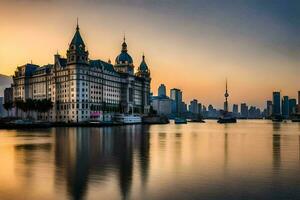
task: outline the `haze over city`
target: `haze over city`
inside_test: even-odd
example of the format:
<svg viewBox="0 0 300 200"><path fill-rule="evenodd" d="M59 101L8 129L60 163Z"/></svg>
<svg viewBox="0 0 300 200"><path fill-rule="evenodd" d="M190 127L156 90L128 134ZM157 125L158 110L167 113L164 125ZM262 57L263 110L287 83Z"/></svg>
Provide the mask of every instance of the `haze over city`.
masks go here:
<svg viewBox="0 0 300 200"><path fill-rule="evenodd" d="M91 1L46 0L40 1L32 0L0 1L0 11L2 16L0 20L0 74L13 75L16 66L32 62L41 65L53 62L53 56L57 51L64 56L73 35L76 24L76 18L78 17L82 35L86 43L91 58L111 59L114 64L115 57L119 54L124 33L126 34L128 49L133 58L136 68L140 62L143 51L151 71L152 82L151 89L155 93L160 83L164 83L170 89L174 87L182 89L185 102L195 98L204 103L216 105L222 107L223 101L225 77L229 80L230 103L246 102L253 105L264 107L266 99L271 99L272 91L279 90L291 97L296 97L299 85L299 77L300 45L299 32L300 3L295 1L226 1L226 4L219 0L215 1L192 0L184 1L144 1L140 0L106 1Z"/></svg>

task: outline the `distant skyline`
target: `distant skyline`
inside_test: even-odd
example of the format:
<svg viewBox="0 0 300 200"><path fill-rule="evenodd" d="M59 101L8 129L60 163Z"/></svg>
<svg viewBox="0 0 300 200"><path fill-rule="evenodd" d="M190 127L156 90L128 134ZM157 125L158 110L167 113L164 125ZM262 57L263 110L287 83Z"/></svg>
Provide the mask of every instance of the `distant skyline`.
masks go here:
<svg viewBox="0 0 300 200"><path fill-rule="evenodd" d="M129 52L133 58L136 69L140 63L143 51L152 74L152 90L156 95L158 86L162 83L166 85L168 94L171 88L180 88L183 92L184 101L188 102L194 98L205 104L212 104L218 107L222 107L224 99L224 85L226 76L229 81L229 97L230 109L234 103L239 104L243 102L263 108L267 99L272 99L272 91L278 91L295 99L299 89L300 59L300 2L292 0L281 1L235 0L220 1L194 0L181 1L177 0L147 0L74 0L12 0L0 2L0 74L12 75L17 66L32 62L41 65L53 62L53 56L57 51L64 56L74 32L76 24L76 20L78 16L82 34L92 59L99 58L106 61L110 58L114 64L115 57L119 54L124 33L126 33Z"/></svg>

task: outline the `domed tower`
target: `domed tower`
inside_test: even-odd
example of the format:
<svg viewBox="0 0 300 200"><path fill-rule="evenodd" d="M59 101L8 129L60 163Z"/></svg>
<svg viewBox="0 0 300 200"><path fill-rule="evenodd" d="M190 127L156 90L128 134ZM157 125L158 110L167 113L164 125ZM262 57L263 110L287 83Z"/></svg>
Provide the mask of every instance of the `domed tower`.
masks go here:
<svg viewBox="0 0 300 200"><path fill-rule="evenodd" d="M67 51L67 63L68 65L73 64L88 64L88 51L85 50L85 45L82 38L80 34L78 22L77 24L76 31Z"/></svg>
<svg viewBox="0 0 300 200"><path fill-rule="evenodd" d="M115 61L115 65L114 67L116 71L123 73L127 73L133 75L134 73L134 69L133 60L131 56L128 53L127 47L126 38L124 37L122 45L121 53L116 57Z"/></svg>
<svg viewBox="0 0 300 200"><path fill-rule="evenodd" d="M150 71L148 67L148 66L145 61L145 57L143 53L142 60L142 61L140 65L136 74L137 76L142 77L149 78L150 76Z"/></svg>

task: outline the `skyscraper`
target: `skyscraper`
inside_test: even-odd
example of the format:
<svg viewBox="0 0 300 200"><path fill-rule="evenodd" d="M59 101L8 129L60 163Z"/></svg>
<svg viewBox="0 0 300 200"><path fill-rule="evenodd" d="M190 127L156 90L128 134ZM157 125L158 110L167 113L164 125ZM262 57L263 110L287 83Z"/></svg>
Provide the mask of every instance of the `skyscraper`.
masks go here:
<svg viewBox="0 0 300 200"><path fill-rule="evenodd" d="M275 116L280 116L281 114L281 99L280 92L273 92L273 104L272 115Z"/></svg>
<svg viewBox="0 0 300 200"><path fill-rule="evenodd" d="M165 97L166 95L166 86L163 84L161 84L158 89L158 96L161 97Z"/></svg>
<svg viewBox="0 0 300 200"><path fill-rule="evenodd" d="M271 117L272 113L272 101L268 100L267 102L266 109L266 116L267 118Z"/></svg>
<svg viewBox="0 0 300 200"><path fill-rule="evenodd" d="M244 118L248 118L248 107L246 103L242 103L241 106L241 117Z"/></svg>
<svg viewBox="0 0 300 200"><path fill-rule="evenodd" d="M282 100L282 115L284 118L288 118L289 116L289 98L288 96L284 96Z"/></svg>
<svg viewBox="0 0 300 200"><path fill-rule="evenodd" d="M172 111L173 113L178 115L179 113L180 115L182 108L181 110L182 102L182 91L180 89L174 88L170 90L170 97L173 101Z"/></svg>
<svg viewBox="0 0 300 200"><path fill-rule="evenodd" d="M289 99L289 112L290 116L297 113L296 112L297 103L296 99Z"/></svg>
<svg viewBox="0 0 300 200"><path fill-rule="evenodd" d="M190 102L189 111L193 114L198 114L199 112L198 105L198 101L195 99Z"/></svg>
<svg viewBox="0 0 300 200"><path fill-rule="evenodd" d="M238 105L237 104L233 104L233 113L236 118L238 115Z"/></svg>

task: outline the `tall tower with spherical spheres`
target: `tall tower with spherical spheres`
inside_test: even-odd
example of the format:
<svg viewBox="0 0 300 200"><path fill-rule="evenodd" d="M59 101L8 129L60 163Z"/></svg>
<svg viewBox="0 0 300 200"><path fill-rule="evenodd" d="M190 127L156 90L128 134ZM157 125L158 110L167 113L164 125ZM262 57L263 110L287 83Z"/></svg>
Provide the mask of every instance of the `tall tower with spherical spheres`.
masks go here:
<svg viewBox="0 0 300 200"><path fill-rule="evenodd" d="M225 112L228 112L228 99L229 95L227 85L227 78L226 81L226 90L224 96L225 96L224 109Z"/></svg>

